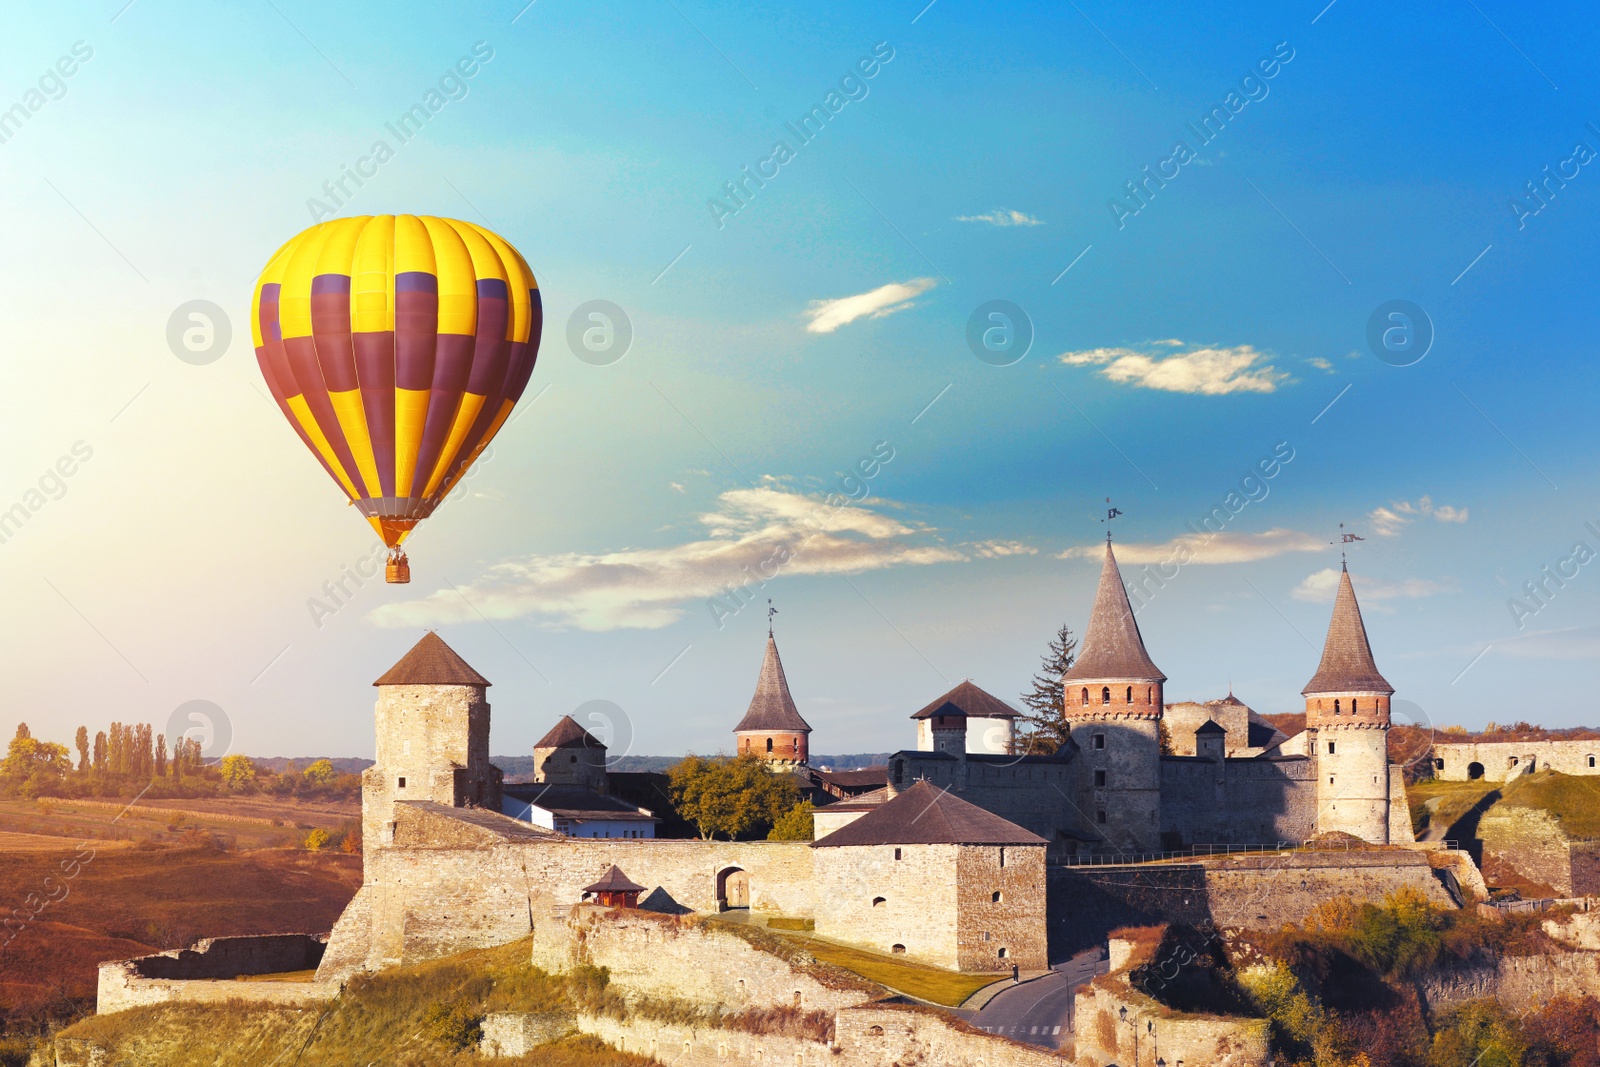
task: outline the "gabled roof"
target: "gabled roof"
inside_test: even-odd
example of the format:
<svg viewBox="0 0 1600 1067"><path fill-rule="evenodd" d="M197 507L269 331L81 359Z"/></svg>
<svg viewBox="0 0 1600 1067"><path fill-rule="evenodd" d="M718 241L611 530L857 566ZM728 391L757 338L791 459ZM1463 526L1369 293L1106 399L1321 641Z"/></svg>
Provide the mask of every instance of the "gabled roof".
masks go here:
<svg viewBox="0 0 1600 1067"><path fill-rule="evenodd" d="M1128 599L1109 540L1096 595L1087 629L1074 664L1063 676L1063 681L1124 679L1145 682L1164 682L1167 678L1155 665L1148 654Z"/></svg>
<svg viewBox="0 0 1600 1067"><path fill-rule="evenodd" d="M645 887L631 881L614 863L601 880L583 889L585 893L610 893L643 892Z"/></svg>
<svg viewBox="0 0 1600 1067"><path fill-rule="evenodd" d="M1360 610L1346 565L1342 571L1331 620L1318 670L1302 691L1302 695L1325 693L1368 692L1391 694L1395 691L1378 670L1371 651Z"/></svg>
<svg viewBox="0 0 1600 1067"><path fill-rule="evenodd" d="M734 729L736 733L747 732L796 732L809 733L811 728L800 715L790 693L774 638L769 634L764 658L755 693L745 715Z"/></svg>
<svg viewBox="0 0 1600 1067"><path fill-rule="evenodd" d="M979 718L1014 719L1018 717L1018 712L1003 701L978 687L970 681L964 681L911 716L914 719L925 719L937 716L964 716Z"/></svg>
<svg viewBox="0 0 1600 1067"><path fill-rule="evenodd" d="M404 685L455 685L488 687L491 683L471 667L433 631L429 631L393 666L375 682L373 686Z"/></svg>
<svg viewBox="0 0 1600 1067"><path fill-rule="evenodd" d="M1001 817L985 810L925 781L919 781L894 798L813 844L815 848L866 845L966 844L973 845L1045 845L1044 839Z"/></svg>
<svg viewBox="0 0 1600 1067"><path fill-rule="evenodd" d="M1215 720L1209 719L1194 731L1197 736L1201 735L1226 734L1227 730L1215 721Z"/></svg>
<svg viewBox="0 0 1600 1067"><path fill-rule="evenodd" d="M534 749L569 747L580 747L605 749L605 745L586 730L569 715L564 715L550 731L534 745Z"/></svg>
<svg viewBox="0 0 1600 1067"><path fill-rule="evenodd" d="M843 799L815 808L819 812L848 812L873 810L890 800L887 785L865 793Z"/></svg>

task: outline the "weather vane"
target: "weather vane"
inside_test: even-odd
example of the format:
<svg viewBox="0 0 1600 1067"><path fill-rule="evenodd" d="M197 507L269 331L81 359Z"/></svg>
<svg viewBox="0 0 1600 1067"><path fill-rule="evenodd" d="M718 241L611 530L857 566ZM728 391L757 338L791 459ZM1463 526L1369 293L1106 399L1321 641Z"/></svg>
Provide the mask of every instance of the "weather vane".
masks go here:
<svg viewBox="0 0 1600 1067"><path fill-rule="evenodd" d="M1106 516L1101 521L1107 525L1107 541L1110 542L1112 538L1112 520L1124 514L1121 510L1115 507L1107 507ZM1106 504L1111 505L1111 498L1107 497Z"/></svg>
<svg viewBox="0 0 1600 1067"><path fill-rule="evenodd" d="M769 618L769 637L773 637L772 618L778 613L778 609L772 606L772 601L769 597L767 601L768 605L767 613Z"/></svg>
<svg viewBox="0 0 1600 1067"><path fill-rule="evenodd" d="M1366 540L1365 538L1345 530L1345 524L1341 522L1339 525L1341 533L1338 541L1329 543L1332 544L1347 545L1354 542ZM1341 562L1347 561L1346 551L1341 550Z"/></svg>

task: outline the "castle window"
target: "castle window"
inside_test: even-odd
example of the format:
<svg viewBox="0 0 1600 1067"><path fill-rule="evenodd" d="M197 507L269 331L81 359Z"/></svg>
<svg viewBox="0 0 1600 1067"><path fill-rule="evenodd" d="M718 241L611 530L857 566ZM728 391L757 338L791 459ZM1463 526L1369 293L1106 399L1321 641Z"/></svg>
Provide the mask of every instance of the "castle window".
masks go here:
<svg viewBox="0 0 1600 1067"><path fill-rule="evenodd" d="M1587 766L1590 768L1596 768L1596 757L1590 754L1587 758Z"/></svg>
<svg viewBox="0 0 1600 1067"><path fill-rule="evenodd" d="M397 787L400 789L404 789L406 786L406 778L402 776L398 778L398 782Z"/></svg>
<svg viewBox="0 0 1600 1067"><path fill-rule="evenodd" d="M1336 715L1341 714L1340 700L1335 699L1334 704L1334 710Z"/></svg>
<svg viewBox="0 0 1600 1067"><path fill-rule="evenodd" d="M1358 700L1354 698L1352 700L1352 714L1358 714Z"/></svg>
<svg viewBox="0 0 1600 1067"><path fill-rule="evenodd" d="M1329 778L1329 783L1331 787L1334 783L1334 776L1330 775Z"/></svg>
<svg viewBox="0 0 1600 1067"><path fill-rule="evenodd" d="M578 757L575 755L571 755L569 762L574 763L578 763Z"/></svg>
<svg viewBox="0 0 1600 1067"><path fill-rule="evenodd" d="M881 897L874 897L871 903L874 908L883 906L886 902L886 898L879 896Z"/></svg>
<svg viewBox="0 0 1600 1067"><path fill-rule="evenodd" d="M1005 848L1001 847L999 850L999 866L1003 868L1006 864L1006 859Z"/></svg>
<svg viewBox="0 0 1600 1067"><path fill-rule="evenodd" d="M1002 901L1002 893L999 891L994 891L991 895L991 902L998 903Z"/></svg>
<svg viewBox="0 0 1600 1067"><path fill-rule="evenodd" d="M1147 687L1147 691L1146 704L1153 703L1153 687Z"/></svg>
<svg viewBox="0 0 1600 1067"><path fill-rule="evenodd" d="M1084 705L1088 705L1089 701L1089 692L1086 686L1081 689L1081 703Z"/></svg>
<svg viewBox="0 0 1600 1067"><path fill-rule="evenodd" d="M1514 767L1518 765L1518 757L1512 756L1509 761L1509 765Z"/></svg>
<svg viewBox="0 0 1600 1067"><path fill-rule="evenodd" d="M1097 813L1096 820L1098 824L1107 824L1107 813L1103 810L1099 810Z"/></svg>
<svg viewBox="0 0 1600 1067"><path fill-rule="evenodd" d="M1108 705L1110 702L1110 691L1108 686L1102 688L1101 701L1102 705Z"/></svg>
<svg viewBox="0 0 1600 1067"><path fill-rule="evenodd" d="M1133 701L1132 687L1128 686L1126 692L1126 702L1131 705Z"/></svg>
<svg viewBox="0 0 1600 1067"><path fill-rule="evenodd" d="M902 849L898 848L894 848L894 861L902 861Z"/></svg>
<svg viewBox="0 0 1600 1067"><path fill-rule="evenodd" d="M1098 734L1093 735L1094 739L1094 749L1103 749L1106 747L1105 740L1105 734Z"/></svg>
<svg viewBox="0 0 1600 1067"><path fill-rule="evenodd" d="M896 955L905 954L907 948L902 944L894 944L891 948L891 953Z"/></svg>
<svg viewBox="0 0 1600 1067"><path fill-rule="evenodd" d="M1106 771L1097 769L1094 773L1094 785L1097 787L1105 787L1106 783Z"/></svg>
<svg viewBox="0 0 1600 1067"><path fill-rule="evenodd" d="M1007 954L1007 950L1004 946L998 949L998 958L1006 958Z"/></svg>
<svg viewBox="0 0 1600 1067"><path fill-rule="evenodd" d="M1327 744L1327 750L1329 755L1335 754L1335 742L1329 741Z"/></svg>
<svg viewBox="0 0 1600 1067"><path fill-rule="evenodd" d="M773 750L773 742L771 738L766 739L766 751L770 754Z"/></svg>
<svg viewBox="0 0 1600 1067"><path fill-rule="evenodd" d="M1434 762L1436 770L1443 770L1445 766L1445 762L1443 758L1436 758ZM1592 761L1594 757L1591 757L1591 766L1593 765Z"/></svg>

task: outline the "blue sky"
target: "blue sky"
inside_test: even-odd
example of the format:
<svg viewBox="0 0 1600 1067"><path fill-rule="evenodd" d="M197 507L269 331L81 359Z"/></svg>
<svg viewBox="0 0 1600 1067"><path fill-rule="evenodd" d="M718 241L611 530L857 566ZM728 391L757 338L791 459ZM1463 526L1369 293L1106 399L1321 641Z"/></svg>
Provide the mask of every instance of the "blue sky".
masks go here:
<svg viewBox="0 0 1600 1067"><path fill-rule="evenodd" d="M633 4L316 5L290 0L195 8L117 0L8 11L0 53L0 105L29 111L1 145L0 510L22 502L29 517L0 547L0 594L11 613L0 655L6 708L48 737L115 719L163 723L185 700L212 700L229 719L236 749L262 754L371 753L370 682L431 625L494 682L495 752L522 753L559 715L597 698L624 708L636 753L725 749L755 681L769 595L791 684L822 754L911 745L908 715L963 677L1015 702L1054 627L1085 625L1109 495L1125 560L1157 560L1274 449L1294 454L1139 613L1172 700L1236 694L1261 711L1295 710L1321 649L1341 521L1362 537L1350 559L1380 668L1435 723L1593 722L1600 567L1577 562L1535 602L1521 588L1600 539L1592 422L1600 130L1592 10L1466 2L1405 12L1367 3L1192 5L815 5L804 11L674 0ZM247 311L254 277L279 244L312 222L316 199L480 41L493 55L337 212L446 214L490 225L534 264L547 306L543 349L522 409L461 491L410 541L414 584L322 590L373 551L370 534L280 419L250 352ZM1427 357L1406 367L1379 360L1367 343L1368 318L1394 299L1420 306L1435 332ZM215 363L181 362L167 344L168 317L192 299L223 307L234 338ZM593 299L624 308L634 340L620 361L595 366L568 347L568 318ZM1023 359L997 367L968 348L968 319L993 299L1021 307L1034 337ZM749 607L729 616L709 602L751 562L821 526ZM786 161L739 206L723 190L782 142ZM1163 166L1181 137L1195 153L1139 204L1124 186ZM805 143L788 128L836 90L837 113ZM1216 107L1227 121L1207 145L1188 128ZM841 487L870 497L845 508L826 503ZM867 488L843 479L867 460Z"/></svg>

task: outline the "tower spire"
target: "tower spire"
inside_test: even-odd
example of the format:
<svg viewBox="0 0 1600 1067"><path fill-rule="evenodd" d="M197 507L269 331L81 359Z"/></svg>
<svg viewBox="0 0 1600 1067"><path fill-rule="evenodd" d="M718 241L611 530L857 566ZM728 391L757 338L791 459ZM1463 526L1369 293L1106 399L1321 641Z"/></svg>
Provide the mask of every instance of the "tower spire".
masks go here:
<svg viewBox="0 0 1600 1067"><path fill-rule="evenodd" d="M1063 681L1116 679L1156 682L1165 681L1166 677L1152 661L1146 649L1125 589L1111 544L1108 542L1090 619L1077 659L1063 677Z"/></svg>
<svg viewBox="0 0 1600 1067"><path fill-rule="evenodd" d="M1395 691L1376 667L1360 609L1354 592L1347 565L1343 565L1333 611L1319 667L1302 694L1365 692L1391 694Z"/></svg>

